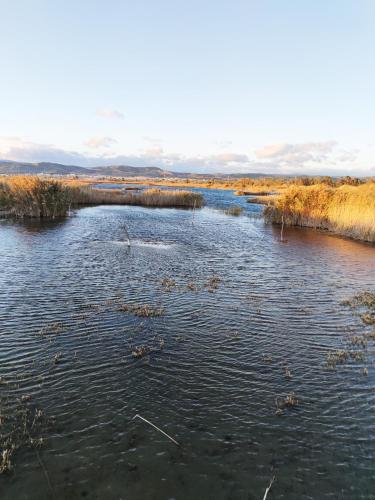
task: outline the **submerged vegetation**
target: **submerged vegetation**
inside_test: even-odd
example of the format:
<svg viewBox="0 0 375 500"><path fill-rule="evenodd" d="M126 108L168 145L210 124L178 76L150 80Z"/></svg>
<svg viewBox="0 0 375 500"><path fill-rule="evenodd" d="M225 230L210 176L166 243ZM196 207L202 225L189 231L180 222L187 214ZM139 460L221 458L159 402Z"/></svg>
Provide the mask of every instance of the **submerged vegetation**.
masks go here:
<svg viewBox="0 0 375 500"><path fill-rule="evenodd" d="M159 308L148 305L147 304L143 305L136 305L138 304L132 305L124 304L119 306L117 310L120 312L128 312L140 317L156 317L164 315L164 308L160 307Z"/></svg>
<svg viewBox="0 0 375 500"><path fill-rule="evenodd" d="M84 184L77 182L67 184L62 181L34 176L14 176L5 178L0 181L0 209L10 215L21 218L25 217L36 218L52 218L65 216L71 207L106 204L137 205L151 207L170 207L199 208L203 206L204 202L203 196L199 193L183 190L172 190L150 189L134 192L118 190L111 190L95 189Z"/></svg>
<svg viewBox="0 0 375 500"><path fill-rule="evenodd" d="M10 409L3 405L0 415L0 474L8 474L14 471L14 462L13 458L19 449L32 448L38 456L38 448L42 447L44 443L43 435L50 427L54 420L46 417L43 411L39 408L34 408L25 404L32 398L23 396L18 404L14 407Z"/></svg>
<svg viewBox="0 0 375 500"><path fill-rule="evenodd" d="M356 295L352 298L343 302L343 305L346 305L359 312L359 316L365 325L375 325L375 292L369 291L365 291Z"/></svg>
<svg viewBox="0 0 375 500"><path fill-rule="evenodd" d="M303 226L328 230L349 237L370 242L375 242L375 183L371 182L365 184L355 185L343 185L339 187L335 187L324 184L320 184L309 186L292 186L270 203L265 210L265 217L268 222L293 226Z"/></svg>
<svg viewBox="0 0 375 500"><path fill-rule="evenodd" d="M326 359L326 365L330 368L335 368L339 365L344 365L350 361L361 362L365 361L369 341L375 341L375 332L368 332L367 327L375 323L375 292L369 291L364 291L354 296L348 300L343 301L342 305L351 307L353 311L362 321L364 325L363 333L350 335L347 341L347 348L336 349L328 353ZM368 375L368 368L363 366L362 375Z"/></svg>

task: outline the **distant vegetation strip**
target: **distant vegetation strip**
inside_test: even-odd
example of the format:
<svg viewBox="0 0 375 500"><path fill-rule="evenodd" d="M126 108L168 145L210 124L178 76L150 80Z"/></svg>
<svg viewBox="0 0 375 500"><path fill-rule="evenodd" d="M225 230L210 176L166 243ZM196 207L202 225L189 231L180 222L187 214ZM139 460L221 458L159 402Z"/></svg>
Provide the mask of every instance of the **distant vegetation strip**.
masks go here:
<svg viewBox="0 0 375 500"><path fill-rule="evenodd" d="M284 223L291 226L302 226L328 230L338 234L369 242L375 242L375 182L369 182L359 185L343 185L336 187L323 184L308 186L291 186L280 195L274 198L265 209L265 219L269 222L279 224Z"/></svg>
<svg viewBox="0 0 375 500"><path fill-rule="evenodd" d="M222 189L231 189L239 191L239 195L259 194L256 199L250 197L249 202L265 202L265 218L267 222L295 226L303 226L327 230L356 239L375 243L375 180L366 181L349 177L339 179L302 177L293 180L280 178L241 179L218 183ZM108 204L135 205L150 207L174 207L199 208L204 205L204 198L200 192L178 189L163 190L156 187L137 191L130 191L119 189L94 189L87 181L73 180L58 180L44 177L26 176L0 177L0 213L20 217L51 218L64 216L70 209L78 206ZM188 182L191 187L218 187L214 182L209 181L210 186L200 181ZM230 213L237 216L240 212L235 206ZM175 186L180 186L181 181L176 181Z"/></svg>
<svg viewBox="0 0 375 500"><path fill-rule="evenodd" d="M138 205L150 207L173 207L200 208L204 203L203 196L199 193L183 190L171 190L149 189L138 192L124 192L120 190L106 190L94 189L78 182L67 184L59 180L43 178L36 176L15 176L13 177L6 177L0 180L0 212L20 218L26 217L37 218L52 218L65 216L69 209L81 205L117 204L126 205Z"/></svg>
<svg viewBox="0 0 375 500"><path fill-rule="evenodd" d="M174 178L160 179L152 178L137 180L130 178L119 179L118 182L125 182L137 184L144 184L156 186L182 187L233 190L238 196L249 195L255 195L260 196L274 194L282 192L291 186L307 186L324 184L331 187L338 187L342 185L350 185L357 186L371 182L375 182L375 178L369 179L364 179L347 176L335 178L328 176L311 176L292 177L276 176L278 177L236 178L212 178L208 179ZM107 182L114 182L114 180L107 180ZM90 182L88 178L85 182Z"/></svg>

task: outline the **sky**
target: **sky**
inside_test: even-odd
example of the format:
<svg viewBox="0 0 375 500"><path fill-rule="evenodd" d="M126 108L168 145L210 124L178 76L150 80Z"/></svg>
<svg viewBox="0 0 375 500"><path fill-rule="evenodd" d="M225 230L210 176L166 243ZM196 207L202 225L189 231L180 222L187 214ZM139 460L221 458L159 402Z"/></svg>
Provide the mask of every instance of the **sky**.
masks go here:
<svg viewBox="0 0 375 500"><path fill-rule="evenodd" d="M130 0L0 0L0 159L36 162L47 161L86 166L121 164L158 167L178 171L238 173L257 172L286 174L375 175L375 63L375 2L371 0Z"/></svg>

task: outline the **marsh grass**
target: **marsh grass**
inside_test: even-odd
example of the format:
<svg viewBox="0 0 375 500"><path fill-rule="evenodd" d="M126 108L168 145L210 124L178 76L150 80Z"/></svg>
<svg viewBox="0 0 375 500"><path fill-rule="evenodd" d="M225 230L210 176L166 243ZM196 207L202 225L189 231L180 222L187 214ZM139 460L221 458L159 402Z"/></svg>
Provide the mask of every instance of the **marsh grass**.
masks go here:
<svg viewBox="0 0 375 500"><path fill-rule="evenodd" d="M143 346L137 346L132 349L132 356L133 358L138 359L142 358L148 354L149 354L150 350L151 349L147 346L141 345Z"/></svg>
<svg viewBox="0 0 375 500"><path fill-rule="evenodd" d="M160 283L164 290L164 291L169 292L174 288L177 286L176 280L175 282L174 280L167 278L163 278L165 279L160 280Z"/></svg>
<svg viewBox="0 0 375 500"><path fill-rule="evenodd" d="M205 287L208 291L212 293L213 292L219 288L219 284L221 283L221 279L219 277L215 276L212 276L205 285Z"/></svg>
<svg viewBox="0 0 375 500"><path fill-rule="evenodd" d="M350 307L354 310L356 310L359 312L359 316L365 325L375 325L375 292L367 291L363 292L358 294L349 299L342 302L342 304Z"/></svg>
<svg viewBox="0 0 375 500"><path fill-rule="evenodd" d="M205 203L202 194L186 190L172 190L150 189L134 192L126 192L114 189L95 189L79 182L67 182L30 175L31 176L16 176L3 178L0 182L0 210L4 210L11 215L21 218L27 217L34 218L53 218L65 216L69 212L71 207L94 205L137 205L149 207L201 208Z"/></svg>
<svg viewBox="0 0 375 500"><path fill-rule="evenodd" d="M366 348L367 346L368 341L366 336L357 335L353 335L355 336L350 337L349 342L350 344L355 345Z"/></svg>
<svg viewBox="0 0 375 500"><path fill-rule="evenodd" d="M294 392L290 392L285 398L283 403L285 407L294 407L298 405L298 400Z"/></svg>
<svg viewBox="0 0 375 500"><path fill-rule="evenodd" d="M375 242L375 183L370 182L360 185L343 185L335 188L325 184L320 184L309 186L291 186L266 207L264 212L266 221L272 223L281 224L283 218L285 225L294 226L304 226L327 230L356 239L372 242Z"/></svg>
<svg viewBox="0 0 375 500"><path fill-rule="evenodd" d="M165 313L164 308L160 307L153 307L149 305L145 304L146 305L141 305L121 304L117 309L117 311L126 313L128 312L133 314L139 317L156 317L161 316Z"/></svg>
<svg viewBox="0 0 375 500"><path fill-rule="evenodd" d="M360 350L356 350L338 349L327 354L326 363L328 367L332 368L336 368L337 365L342 365L350 360L357 361L365 361L365 356L364 352Z"/></svg>
<svg viewBox="0 0 375 500"><path fill-rule="evenodd" d="M225 214L232 216L240 216L243 212L244 209L242 207L238 206L232 206L224 211Z"/></svg>
<svg viewBox="0 0 375 500"><path fill-rule="evenodd" d="M153 188L155 189L148 189L137 194L129 193L126 196L128 204L140 205L148 207L174 207L197 208L201 208L204 204L204 199L202 194L200 193L184 190L163 190Z"/></svg>
<svg viewBox="0 0 375 500"><path fill-rule="evenodd" d="M0 474L8 473L12 472L13 466L11 459L14 451L13 448L8 448L3 450L0 456Z"/></svg>
<svg viewBox="0 0 375 500"><path fill-rule="evenodd" d="M186 286L186 288L190 291L197 292L199 289L198 285L197 285L193 282L188 282Z"/></svg>
<svg viewBox="0 0 375 500"><path fill-rule="evenodd" d="M54 322L46 325L39 330L38 334L42 337L47 336L45 335L59 334L65 331L65 328L62 322L58 321L60 322Z"/></svg>
<svg viewBox="0 0 375 500"><path fill-rule="evenodd" d="M35 176L15 176L2 179L0 183L0 208L9 210L11 214L17 217L52 218L64 216L67 212L72 201L71 190L60 182L52 179L45 179Z"/></svg>
<svg viewBox="0 0 375 500"><path fill-rule="evenodd" d="M15 407L7 407L3 404L0 415L0 448L2 449L0 457L0 474L8 474L14 471L14 458L18 450L28 448L32 448L36 450L44 444L43 434L49 429L53 421L45 416L44 412L40 409L31 407L27 403L30 399L21 398L20 403Z"/></svg>
<svg viewBox="0 0 375 500"><path fill-rule="evenodd" d="M374 325L375 323L375 314L373 313L364 313L360 315L360 317L365 324L368 325Z"/></svg>
<svg viewBox="0 0 375 500"><path fill-rule="evenodd" d="M271 195L254 196L251 198L249 198L245 201L248 203L259 204L268 205L278 198L274 195L270 194Z"/></svg>
<svg viewBox="0 0 375 500"><path fill-rule="evenodd" d="M58 364L61 360L63 355L61 354L63 353L59 352L58 353L57 352L53 358L53 362L54 364Z"/></svg>
<svg viewBox="0 0 375 500"><path fill-rule="evenodd" d="M276 408L275 414L278 416L282 416L285 412L285 409L289 408L293 408L299 405L299 401L294 392L291 392L285 396L285 398L280 401L278 396L275 400Z"/></svg>
<svg viewBox="0 0 375 500"><path fill-rule="evenodd" d="M74 202L75 205L97 205L101 204L130 205L136 205L148 207L175 208L201 208L204 204L204 199L202 194L186 190L170 190L155 188L130 192L119 189L95 189L79 183L75 185L70 183L70 189L72 189Z"/></svg>
<svg viewBox="0 0 375 500"><path fill-rule="evenodd" d="M237 196L267 196L273 194L269 191L257 190L256 189L252 191L248 191L240 190L235 192L234 194Z"/></svg>
<svg viewBox="0 0 375 500"><path fill-rule="evenodd" d="M364 291L356 295L349 299L343 301L341 305L346 305L351 307L354 308L361 307L365 307L371 310L371 309L375 311L375 292L368 291Z"/></svg>
<svg viewBox="0 0 375 500"><path fill-rule="evenodd" d="M294 376L292 374L291 371L287 368L289 367L285 367L285 368L284 372L285 378L290 379Z"/></svg>

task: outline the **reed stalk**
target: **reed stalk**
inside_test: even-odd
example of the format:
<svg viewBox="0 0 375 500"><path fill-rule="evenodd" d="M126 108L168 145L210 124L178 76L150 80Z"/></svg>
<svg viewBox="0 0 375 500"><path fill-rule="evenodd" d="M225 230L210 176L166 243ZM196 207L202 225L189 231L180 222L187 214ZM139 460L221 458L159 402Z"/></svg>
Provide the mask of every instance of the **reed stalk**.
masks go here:
<svg viewBox="0 0 375 500"><path fill-rule="evenodd" d="M375 183L368 183L355 186L345 185L338 187L333 187L322 184L310 186L293 186L277 197L265 209L265 218L267 222L278 224L284 223L289 226L302 226L328 230L338 234L369 242L375 242Z"/></svg>

